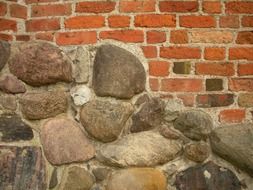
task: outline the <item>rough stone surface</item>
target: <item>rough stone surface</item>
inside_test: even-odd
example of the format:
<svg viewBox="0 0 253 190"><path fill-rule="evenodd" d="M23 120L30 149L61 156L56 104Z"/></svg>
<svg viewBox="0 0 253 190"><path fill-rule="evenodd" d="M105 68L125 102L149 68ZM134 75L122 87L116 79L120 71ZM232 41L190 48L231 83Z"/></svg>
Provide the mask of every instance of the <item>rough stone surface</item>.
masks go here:
<svg viewBox="0 0 253 190"><path fill-rule="evenodd" d="M57 118L47 121L42 127L40 136L44 151L48 161L55 165L58 165L68 163L85 161L90 159L94 156L95 152L94 148L79 127L77 123L71 120L64 118Z"/></svg>
<svg viewBox="0 0 253 190"><path fill-rule="evenodd" d="M15 45L12 49L12 54L9 62L9 66L10 72L26 83L33 86L38 86L50 84L62 81L66 82L70 82L72 79L72 74L71 63L67 59L59 48L48 43L44 42L36 42L32 41L30 42L20 43Z"/></svg>
<svg viewBox="0 0 253 190"><path fill-rule="evenodd" d="M0 142L10 142L24 140L31 140L33 137L33 132L32 130L27 124L23 122L19 116L15 115L1 115L0 118Z"/></svg>
<svg viewBox="0 0 253 190"><path fill-rule="evenodd" d="M194 167L189 168L186 170L180 173L176 176L176 180L175 184L177 188L177 190L227 190L241 190L240 182L236 176L229 169L223 168L217 165L212 162L209 162L203 165L198 165Z"/></svg>
<svg viewBox="0 0 253 190"><path fill-rule="evenodd" d="M25 85L19 80L15 77L10 75L6 75L3 79L0 80L0 90L1 90L7 93L17 94L18 93L24 93L26 90Z"/></svg>
<svg viewBox="0 0 253 190"><path fill-rule="evenodd" d="M144 68L140 61L131 53L119 47L112 45L102 45L97 51L94 63L93 78L93 85L95 93L99 96L110 96L118 98L130 98L137 94L141 92L145 89L146 77Z"/></svg>
<svg viewBox="0 0 253 190"><path fill-rule="evenodd" d="M0 39L0 72L5 65L9 58L10 54L10 46L8 42L4 41L1 41Z"/></svg>
<svg viewBox="0 0 253 190"><path fill-rule="evenodd" d="M171 127L166 126L162 126L159 130L160 134L169 139L179 139L180 137L180 133L173 129L171 125Z"/></svg>
<svg viewBox="0 0 253 190"><path fill-rule="evenodd" d="M90 89L86 86L85 85L82 85L74 87L70 90L70 93L75 105L80 106L90 101L91 97L92 97Z"/></svg>
<svg viewBox="0 0 253 190"><path fill-rule="evenodd" d="M0 95L0 103L1 107L8 110L15 111L17 107L16 97L13 95Z"/></svg>
<svg viewBox="0 0 253 190"><path fill-rule="evenodd" d="M172 122L173 121L178 117L180 112L182 111L184 107L183 103L179 100L176 100L171 99L167 100L164 113L164 120L168 122Z"/></svg>
<svg viewBox="0 0 253 190"><path fill-rule="evenodd" d="M52 189L57 186L58 182L57 172L57 168L54 168L54 169L51 176L49 184L49 189Z"/></svg>
<svg viewBox="0 0 253 190"><path fill-rule="evenodd" d="M135 101L134 105L138 107L142 105L144 103L149 101L150 99L150 97L146 94L142 94L144 95L139 96L137 100Z"/></svg>
<svg viewBox="0 0 253 190"><path fill-rule="evenodd" d="M179 115L179 116L174 123L174 127L180 131L186 136L194 140L196 140L205 139L210 132L213 127L213 125L211 117L206 113L202 111L194 110L190 110L192 111L187 111Z"/></svg>
<svg viewBox="0 0 253 190"><path fill-rule="evenodd" d="M145 131L153 128L158 127L162 124L165 105L164 102L157 98L154 98L149 101L143 104L143 105L139 111L132 116L132 125L130 129L131 132L136 132Z"/></svg>
<svg viewBox="0 0 253 190"><path fill-rule="evenodd" d="M92 172L94 175L97 181L102 181L107 178L107 177L111 171L111 169L103 167L97 167L99 168L95 168Z"/></svg>
<svg viewBox="0 0 253 190"><path fill-rule="evenodd" d="M211 133L210 138L211 146L213 151L220 156L225 159L231 162L240 168L244 170L250 174L253 178L253 128L252 124L239 124L237 125L225 126L217 128Z"/></svg>
<svg viewBox="0 0 253 190"><path fill-rule="evenodd" d="M117 139L117 138L125 124L125 123L130 116L133 111L133 108L131 104L125 102L115 101L110 101L95 100L90 102L89 102L82 107L80 114L80 120L82 124L88 133L95 138L101 141L105 142L109 142Z"/></svg>
<svg viewBox="0 0 253 190"><path fill-rule="evenodd" d="M45 162L43 158L41 149L38 147L26 147L4 146L0 146L0 189L3 190L15 189L16 190L46 190L47 186L46 173L45 166Z"/></svg>
<svg viewBox="0 0 253 190"><path fill-rule="evenodd" d="M43 92L37 91L35 92L30 92L25 94L20 97L19 102L21 106L21 111L24 116L28 119L43 119L56 116L57 115L66 111L67 107L67 96L65 92L61 91L53 91Z"/></svg>
<svg viewBox="0 0 253 190"><path fill-rule="evenodd" d="M156 169L150 168L132 168L130 169L120 170L114 173L110 178L107 185L106 190L166 190L167 182L166 183L166 178L163 173Z"/></svg>
<svg viewBox="0 0 253 190"><path fill-rule="evenodd" d="M206 143L202 142L196 142L198 143L194 143L186 145L185 150L185 156L189 159L196 162L202 162L204 161L209 157L210 153L210 149L208 145Z"/></svg>
<svg viewBox="0 0 253 190"><path fill-rule="evenodd" d="M77 166L73 166L68 168L63 178L63 182L61 183L60 188L62 190L90 190L90 189L94 183L94 177L87 171L83 168Z"/></svg>
<svg viewBox="0 0 253 190"><path fill-rule="evenodd" d="M98 160L107 164L117 166L123 167L130 166L152 166L165 163L177 157L181 151L181 144L174 140L169 140L160 135L155 133L151 131L142 132L133 134L126 136L119 140L115 142L103 145L99 151L97 156Z"/></svg>

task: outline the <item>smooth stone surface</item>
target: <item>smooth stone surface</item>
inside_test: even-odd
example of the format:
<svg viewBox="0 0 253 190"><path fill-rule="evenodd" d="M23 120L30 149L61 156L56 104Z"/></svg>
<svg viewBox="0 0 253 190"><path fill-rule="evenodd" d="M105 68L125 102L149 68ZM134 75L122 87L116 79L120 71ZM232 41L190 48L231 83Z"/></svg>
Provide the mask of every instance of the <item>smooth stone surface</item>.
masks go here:
<svg viewBox="0 0 253 190"><path fill-rule="evenodd" d="M43 119L56 116L57 115L66 111L67 109L67 94L63 91L37 91L33 92L30 92L23 95L19 98L19 102L21 107L21 111L24 116L28 119Z"/></svg>
<svg viewBox="0 0 253 190"><path fill-rule="evenodd" d="M72 79L72 74L71 63L59 48L49 43L45 42L41 42L29 41L31 42L18 43L13 46L9 63L10 72L26 83L33 86L38 86L51 84L62 81L65 82L70 82Z"/></svg>
<svg viewBox="0 0 253 190"><path fill-rule="evenodd" d="M52 189L57 186L58 182L57 172L58 174L57 169L58 168L54 168L54 169L51 176L49 184L49 189Z"/></svg>
<svg viewBox="0 0 253 190"><path fill-rule="evenodd" d="M128 99L141 92L145 89L146 77L144 68L140 61L131 53L126 50L121 48L114 45L103 45L98 48L95 58L93 72L93 87L96 95L101 96L112 96L112 97Z"/></svg>
<svg viewBox="0 0 253 190"><path fill-rule="evenodd" d="M1 107L8 110L15 111L17 109L17 105L16 98L14 95L0 95L0 103Z"/></svg>
<svg viewBox="0 0 253 190"><path fill-rule="evenodd" d="M42 126L40 136L44 151L46 157L51 164L55 165L59 165L68 163L86 161L92 158L95 154L95 150L93 146L88 139L81 130L76 122L66 118L55 118L48 121Z"/></svg>
<svg viewBox="0 0 253 190"><path fill-rule="evenodd" d="M166 178L162 172L156 169L150 168L132 168L130 169L120 170L115 172L110 178L106 187L106 190L166 190L167 182L166 183Z"/></svg>
<svg viewBox="0 0 253 190"><path fill-rule="evenodd" d="M161 126L161 125L163 121L163 117L165 106L164 102L161 99L157 98L152 98L152 99L142 105L141 109L136 113L132 116L132 125L130 129L131 132L138 132L145 131Z"/></svg>
<svg viewBox="0 0 253 190"><path fill-rule="evenodd" d="M191 139L196 140L206 139L208 135L211 131L213 127L213 125L212 118L206 113L202 111L196 110L192 110L184 112L183 113L179 115L179 116L174 123L174 127L180 131L187 137Z"/></svg>
<svg viewBox="0 0 253 190"><path fill-rule="evenodd" d="M46 170L45 165L45 161L43 157L41 149L38 147L26 147L4 146L0 146L0 189L3 190L46 190L47 188Z"/></svg>
<svg viewBox="0 0 253 190"><path fill-rule="evenodd" d="M94 175L97 181L102 181L106 179L109 174L112 170L108 168L103 167L99 167L94 169L93 168L92 172Z"/></svg>
<svg viewBox="0 0 253 190"><path fill-rule="evenodd" d="M15 115L0 115L0 142L11 142L25 140L29 140L33 139L33 132L29 125L25 123L24 123L19 116Z"/></svg>
<svg viewBox="0 0 253 190"><path fill-rule="evenodd" d="M103 142L110 142L117 139L117 138L121 132L128 118L129 118L133 111L133 106L129 103L117 101L116 101L93 100L84 105L81 110L80 115L80 120L82 124L88 133L95 138Z"/></svg>
<svg viewBox="0 0 253 190"><path fill-rule="evenodd" d="M253 177L253 128L252 124L238 124L236 125L224 126L214 129L210 136L210 139L212 150L217 154L226 160L234 164L243 170L247 172L248 172L249 175Z"/></svg>
<svg viewBox="0 0 253 190"><path fill-rule="evenodd" d="M60 190L90 190L95 181L93 176L87 171L83 168L76 166L72 166L70 167L69 167L63 177L63 178L62 182L60 186Z"/></svg>
<svg viewBox="0 0 253 190"><path fill-rule="evenodd" d="M80 106L90 101L91 97L92 97L91 92L91 91L88 87L84 85L79 85L81 86L77 86L73 87L70 91L70 94L73 100L75 105Z"/></svg>
<svg viewBox="0 0 253 190"><path fill-rule="evenodd" d="M210 149L208 145L209 144L207 144L203 142L195 142L197 143L188 144L186 145L185 150L185 156L190 160L197 162L203 162L209 157L210 153Z"/></svg>
<svg viewBox="0 0 253 190"><path fill-rule="evenodd" d="M176 180L175 184L177 188L177 190L241 190L240 182L233 172L232 171L228 169L220 167L212 162L209 162L203 165L198 165L194 167L189 168L186 170L180 173L176 176Z"/></svg>
<svg viewBox="0 0 253 190"><path fill-rule="evenodd" d="M166 138L171 139L179 139L181 135L180 134L180 133L176 131L176 130L171 127L173 126L162 126L159 130L160 134Z"/></svg>
<svg viewBox="0 0 253 190"><path fill-rule="evenodd" d="M167 162L176 158L180 154L182 147L178 141L172 140L167 139L160 135L151 131L145 131L147 132L142 132L128 135L112 143L106 144L101 147L97 155L98 160L105 163L110 165L122 167L133 166L154 166L159 164L163 164Z"/></svg>
<svg viewBox="0 0 253 190"><path fill-rule="evenodd" d="M25 86L21 81L17 79L17 77L9 75L6 75L4 78L0 79L0 90L1 90L7 93L17 94L18 93L24 93L26 90Z"/></svg>
<svg viewBox="0 0 253 190"><path fill-rule="evenodd" d="M3 67L4 67L8 60L10 55L10 44L8 42L0 40L0 71L1 71Z"/></svg>

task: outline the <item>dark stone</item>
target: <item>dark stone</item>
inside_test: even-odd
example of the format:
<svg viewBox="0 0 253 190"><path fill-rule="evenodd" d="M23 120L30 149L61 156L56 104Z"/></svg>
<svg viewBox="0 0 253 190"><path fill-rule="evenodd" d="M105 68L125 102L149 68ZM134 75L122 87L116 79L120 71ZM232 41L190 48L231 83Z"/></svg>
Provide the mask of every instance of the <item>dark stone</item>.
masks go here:
<svg viewBox="0 0 253 190"><path fill-rule="evenodd" d="M139 97L138 98L135 103L134 105L138 107L144 103L149 101L150 99L148 95L146 94L144 94Z"/></svg>
<svg viewBox="0 0 253 190"><path fill-rule="evenodd" d="M44 85L51 84L62 81L66 82L70 82L72 79L72 74L71 63L67 59L59 48L48 43L44 42L26 42L18 44L13 48L11 57L9 62L9 66L10 72L26 83L33 86L39 86Z"/></svg>
<svg viewBox="0 0 253 190"><path fill-rule="evenodd" d="M5 142L10 142L24 140L31 140L33 137L33 132L31 128L25 123L23 122L19 116L15 115L1 115L0 118L0 131L1 135L0 137L0 141Z"/></svg>
<svg viewBox="0 0 253 190"><path fill-rule="evenodd" d="M209 91L219 91L223 90L223 80L221 79L206 79L206 90Z"/></svg>
<svg viewBox="0 0 253 190"><path fill-rule="evenodd" d="M160 134L166 138L171 139L179 139L180 137L180 133L173 129L171 125L171 127L166 126L162 126L159 130Z"/></svg>
<svg viewBox="0 0 253 190"><path fill-rule="evenodd" d="M223 107L228 106L234 103L234 95L232 94L207 94L203 95L197 95L197 100L196 98L197 104L198 105L196 106L205 108L214 107Z"/></svg>
<svg viewBox="0 0 253 190"><path fill-rule="evenodd" d="M9 58L10 54L10 46L8 42L2 41L0 39L0 72L5 65Z"/></svg>
<svg viewBox="0 0 253 190"><path fill-rule="evenodd" d="M19 93L24 93L26 90L25 85L19 80L15 77L10 75L6 75L0 82L0 89L5 92L8 93L16 94Z"/></svg>
<svg viewBox="0 0 253 190"><path fill-rule="evenodd" d="M153 128L158 127L162 124L163 120L163 116L165 108L165 103L160 99L158 98L154 98L149 101L143 104L140 110L132 116L132 125L130 129L131 132L139 132L148 130Z"/></svg>
<svg viewBox="0 0 253 190"><path fill-rule="evenodd" d="M57 168L54 168L53 172L52 173L49 185L49 189L52 189L57 186L58 182L57 172Z"/></svg>
<svg viewBox="0 0 253 190"><path fill-rule="evenodd" d="M179 74L190 74L191 70L191 63L189 62L175 62L174 64L173 71L174 73Z"/></svg>
<svg viewBox="0 0 253 190"><path fill-rule="evenodd" d="M107 177L111 171L111 169L103 167L97 167L99 168L94 168L96 169L92 170L92 172L95 177L97 181L102 181L107 178Z"/></svg>
<svg viewBox="0 0 253 190"><path fill-rule="evenodd" d="M230 170L226 168L223 168L219 166L212 162L209 162L203 165L198 165L194 167L189 168L186 170L180 173L176 176L176 180L175 183L177 190L241 190L241 187L240 182L234 173Z"/></svg>
<svg viewBox="0 0 253 190"><path fill-rule="evenodd" d="M196 142L198 143L187 144L185 147L185 156L190 160L197 162L203 162L209 157L210 153L210 148L207 143L201 142Z"/></svg>
<svg viewBox="0 0 253 190"><path fill-rule="evenodd" d="M4 146L0 146L0 190L7 190L11 189L16 190L46 190L47 186L46 177L45 161L43 157L41 149L38 147L26 147Z"/></svg>
<svg viewBox="0 0 253 190"><path fill-rule="evenodd" d="M237 125L224 126L214 129L211 134L210 137L211 146L213 151L220 156L226 160L234 164L243 170L247 171L253 178L253 125L251 124L235 124Z"/></svg>
<svg viewBox="0 0 253 190"><path fill-rule="evenodd" d="M145 89L146 77L144 68L140 61L131 53L119 47L112 45L102 45L97 51L95 58L93 72L93 87L96 95L101 96L110 96L118 98L126 98L128 99L141 92Z"/></svg>

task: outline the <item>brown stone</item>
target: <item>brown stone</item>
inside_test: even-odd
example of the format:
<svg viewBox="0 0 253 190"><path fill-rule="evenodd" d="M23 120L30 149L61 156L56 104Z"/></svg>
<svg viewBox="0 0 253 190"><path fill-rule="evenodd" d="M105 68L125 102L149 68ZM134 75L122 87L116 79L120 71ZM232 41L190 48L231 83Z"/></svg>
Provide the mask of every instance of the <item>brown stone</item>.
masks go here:
<svg viewBox="0 0 253 190"><path fill-rule="evenodd" d="M208 145L206 143L200 142L195 143L186 145L185 150L185 156L189 159L196 162L201 162L205 161L208 157L210 153L210 149Z"/></svg>
<svg viewBox="0 0 253 190"><path fill-rule="evenodd" d="M10 72L26 83L33 86L38 86L50 84L62 81L66 82L70 82L72 79L72 74L71 63L67 59L59 48L48 43L44 42L36 42L32 41L18 44L13 47L10 60L9 65Z"/></svg>
<svg viewBox="0 0 253 190"><path fill-rule="evenodd" d="M107 178L107 177L112 170L108 168L104 167L97 167L99 168L94 168L96 169L92 170L92 172L94 175L97 181L102 181Z"/></svg>
<svg viewBox="0 0 253 190"><path fill-rule="evenodd" d="M177 74L190 74L191 70L191 63L189 62L175 62L173 68L173 72Z"/></svg>
<svg viewBox="0 0 253 190"><path fill-rule="evenodd" d="M241 31L243 32L239 32L237 36L236 43L239 44L253 44L253 31Z"/></svg>
<svg viewBox="0 0 253 190"><path fill-rule="evenodd" d="M5 65L9 58L10 54L10 46L8 42L4 41L0 41L0 72Z"/></svg>
<svg viewBox="0 0 253 190"><path fill-rule="evenodd" d="M1 90L7 93L17 94L18 93L24 93L26 90L25 85L19 80L14 76L8 75L7 75L1 80L0 81L0 90Z"/></svg>
<svg viewBox="0 0 253 190"><path fill-rule="evenodd" d="M132 168L130 169L120 170L111 175L105 190L158 190L166 190L167 182L166 183L166 178L163 173L156 169L150 168Z"/></svg>
<svg viewBox="0 0 253 190"><path fill-rule="evenodd" d="M43 119L56 116L57 115L66 111L67 107L67 96L65 92L61 91L52 91L44 92L36 91L34 92L30 92L25 94L20 97L19 102L21 106L21 111L24 116L28 119Z"/></svg>
<svg viewBox="0 0 253 190"><path fill-rule="evenodd" d="M238 102L239 106L244 107L252 107L253 105L253 93L242 93L240 94L239 94L238 98Z"/></svg>
<svg viewBox="0 0 253 190"><path fill-rule="evenodd" d="M223 90L223 80L221 79L206 79L206 90L209 91L219 91Z"/></svg>
<svg viewBox="0 0 253 190"><path fill-rule="evenodd" d="M57 172L58 174L57 169L58 168L54 168L53 172L52 172L49 184L49 189L52 189L57 186L58 182Z"/></svg>
<svg viewBox="0 0 253 190"><path fill-rule="evenodd" d="M68 163L85 161L90 159L95 155L95 150L93 146L81 130L76 122L65 118L56 118L48 121L42 126L41 133L40 135L45 155L49 162L55 165L59 165Z"/></svg>
<svg viewBox="0 0 253 190"><path fill-rule="evenodd" d="M8 110L15 111L17 107L16 97L13 95L1 95L0 98L0 104L2 107L3 108Z"/></svg>
<svg viewBox="0 0 253 190"><path fill-rule="evenodd" d="M163 126L159 129L160 134L169 139L179 139L180 137L180 133L173 129L172 130L172 125L171 127Z"/></svg>

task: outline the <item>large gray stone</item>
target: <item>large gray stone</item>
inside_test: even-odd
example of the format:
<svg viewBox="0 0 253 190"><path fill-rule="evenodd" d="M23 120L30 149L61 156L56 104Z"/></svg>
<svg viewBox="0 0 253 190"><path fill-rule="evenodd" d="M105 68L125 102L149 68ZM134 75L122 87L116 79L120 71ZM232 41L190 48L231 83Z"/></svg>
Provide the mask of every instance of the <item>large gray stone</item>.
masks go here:
<svg viewBox="0 0 253 190"><path fill-rule="evenodd" d="M0 72L5 65L9 58L10 54L10 46L8 42L4 41L1 41L0 39Z"/></svg>
<svg viewBox="0 0 253 190"><path fill-rule="evenodd" d="M146 77L144 68L140 61L131 53L119 47L112 45L103 45L98 48L95 58L94 64L93 75L93 85L95 93L99 96L110 96L118 98L130 98L139 93L143 91L145 88Z"/></svg>
<svg viewBox="0 0 253 190"><path fill-rule="evenodd" d="M27 42L17 44L12 48L11 57L9 62L9 66L10 72L26 83L33 86L38 86L50 84L62 81L66 82L70 82L72 79L72 71L70 62L59 48L48 43L44 42L38 42L33 41Z"/></svg>
<svg viewBox="0 0 253 190"><path fill-rule="evenodd" d="M182 146L178 141L172 140L167 139L160 135L151 131L145 131L147 132L142 132L128 135L119 140L112 143L107 144L103 145L99 151L97 156L98 160L107 164L117 166L123 167L132 166L154 166L158 164L163 164L177 157L181 151Z"/></svg>
<svg viewBox="0 0 253 190"><path fill-rule="evenodd" d="M82 124L88 133L95 138L103 142L109 142L117 139L117 138L121 132L127 120L130 116L133 111L133 106L129 103L117 101L111 101L93 100L93 101L86 103L82 108L80 114L80 120Z"/></svg>
<svg viewBox="0 0 253 190"><path fill-rule="evenodd" d="M174 127L180 131L187 137L192 138L190 139L197 140L206 139L207 136L211 131L213 127L213 125L212 118L206 113L202 111L196 110L189 110L191 111L187 111L179 115L179 116L174 123Z"/></svg>
<svg viewBox="0 0 253 190"><path fill-rule="evenodd" d="M238 125L225 126L217 128L211 133L210 138L211 146L213 151L220 156L225 159L231 162L243 170L247 171L253 178L253 128L252 124L236 124Z"/></svg>

